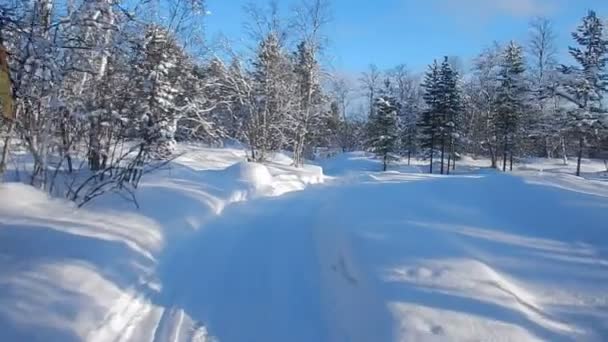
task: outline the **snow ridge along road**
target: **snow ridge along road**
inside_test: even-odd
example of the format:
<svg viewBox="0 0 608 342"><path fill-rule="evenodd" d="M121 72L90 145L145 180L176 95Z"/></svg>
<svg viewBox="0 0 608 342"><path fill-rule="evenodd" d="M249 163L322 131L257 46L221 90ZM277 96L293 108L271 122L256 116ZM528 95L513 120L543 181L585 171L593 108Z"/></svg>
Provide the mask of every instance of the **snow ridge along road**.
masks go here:
<svg viewBox="0 0 608 342"><path fill-rule="evenodd" d="M265 167L232 164L242 157L241 152L223 149L190 152L168 173L147 181L140 195L141 213L129 216L130 227L149 226L152 233L127 234L128 229L87 224L91 218L125 215L126 207L118 207L109 199L82 213L63 209L64 222L85 226L88 254L76 248L61 255L61 248L84 233L58 224L37 230L61 235L61 245L51 245L34 255L36 230L44 226L49 200L38 198L36 216L14 207L2 210L0 277L0 337L12 340L163 341L442 341L451 340L518 341L602 341L608 337L608 192L601 182L590 191L589 181L527 171L511 176L481 170L448 177L424 175L418 165L386 173L376 173L377 162L362 154L347 154L321 163L328 177L324 181L317 168L293 170L284 157ZM94 241L109 241L104 246L102 257L96 254ZM80 289L75 273L90 284L87 292ZM30 191L3 188L4 195ZM35 310L44 310L35 320L27 316ZM54 213L66 204L53 202ZM91 302L76 299L85 296L96 299Z"/></svg>

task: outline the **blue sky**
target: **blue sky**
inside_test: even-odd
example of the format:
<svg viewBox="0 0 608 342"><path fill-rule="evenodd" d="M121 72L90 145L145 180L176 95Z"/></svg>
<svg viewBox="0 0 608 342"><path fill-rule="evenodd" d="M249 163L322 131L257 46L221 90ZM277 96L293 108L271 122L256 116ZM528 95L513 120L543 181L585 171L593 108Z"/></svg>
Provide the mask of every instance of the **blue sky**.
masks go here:
<svg viewBox="0 0 608 342"><path fill-rule="evenodd" d="M330 43L327 55L331 56L327 61L333 69L348 73L356 73L366 69L371 62L383 69L402 63L419 72L434 59L445 55L459 56L466 62L495 40L502 42L513 39L523 43L527 37L528 23L532 17L542 15L553 20L561 53L565 56L568 44L571 44L570 33L577 25L588 9L595 9L601 17L608 18L608 0L332 0L332 21L326 29ZM242 8L252 0L207 0L207 6L211 14L207 19L207 35L212 38L222 33L239 46L244 38L243 24L247 17ZM280 0L278 5L287 10L293 0ZM263 6L264 0L254 2Z"/></svg>

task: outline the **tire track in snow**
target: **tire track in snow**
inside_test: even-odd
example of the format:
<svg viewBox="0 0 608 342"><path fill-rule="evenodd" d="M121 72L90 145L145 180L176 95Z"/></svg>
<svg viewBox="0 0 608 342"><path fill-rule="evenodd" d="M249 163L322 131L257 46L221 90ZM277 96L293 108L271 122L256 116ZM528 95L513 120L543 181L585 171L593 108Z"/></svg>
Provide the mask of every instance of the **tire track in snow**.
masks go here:
<svg viewBox="0 0 608 342"><path fill-rule="evenodd" d="M86 340L93 342L120 341L127 341L131 336L132 331L139 321L141 321L151 309L150 304L144 295L140 294L133 290L127 290L126 293L122 294L116 302L110 309L103 320L96 329L89 334Z"/></svg>
<svg viewBox="0 0 608 342"><path fill-rule="evenodd" d="M390 341L392 332L390 313L371 285L370 275L365 273L359 268L355 253L353 253L350 238L340 221L336 220L334 215L336 199L329 195L317 212L319 213L313 228L314 239L320 276L321 288L321 299L323 303L326 323L329 328L329 341L365 342L370 341Z"/></svg>

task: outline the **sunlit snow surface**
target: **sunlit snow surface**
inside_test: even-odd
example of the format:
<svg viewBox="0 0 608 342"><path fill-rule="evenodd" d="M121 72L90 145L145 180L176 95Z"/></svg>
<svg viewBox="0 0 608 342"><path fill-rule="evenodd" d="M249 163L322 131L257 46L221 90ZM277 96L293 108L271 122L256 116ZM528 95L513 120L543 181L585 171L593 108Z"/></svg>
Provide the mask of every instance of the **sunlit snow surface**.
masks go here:
<svg viewBox="0 0 608 342"><path fill-rule="evenodd" d="M301 169L292 168L288 156L279 154L266 164L246 163L246 152L238 149L214 149L180 145L182 155L167 169L147 177L138 195L140 210L116 196L102 197L81 211L65 201L51 198L23 184L3 184L0 192L0 341L397 341L602 341L608 339L608 182L602 162L586 161L584 178L572 177L574 166L562 166L559 160L532 160L518 164L513 176L487 169L488 160L461 159L454 176L426 175L424 162L400 163L386 173L378 172L381 163L364 153L341 154Z"/></svg>

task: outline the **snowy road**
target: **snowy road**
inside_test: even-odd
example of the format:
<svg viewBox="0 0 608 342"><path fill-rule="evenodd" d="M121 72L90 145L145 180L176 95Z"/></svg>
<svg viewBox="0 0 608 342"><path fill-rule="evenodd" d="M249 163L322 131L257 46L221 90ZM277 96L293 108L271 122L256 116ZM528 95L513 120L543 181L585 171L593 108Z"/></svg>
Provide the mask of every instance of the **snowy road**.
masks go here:
<svg viewBox="0 0 608 342"><path fill-rule="evenodd" d="M391 174L371 177L355 184L338 182L277 198L261 199L233 206L212 222L196 238L188 239L162 266L163 300L184 309L187 315L206 324L210 332L221 341L387 341L463 339L506 340L600 340L608 334L608 264L605 253L594 245L605 238L606 212L585 204L607 205L606 199L527 183L520 178L498 175L480 177L462 176L443 178L415 175ZM492 191L503 191L502 196L488 197Z"/></svg>
<svg viewBox="0 0 608 342"><path fill-rule="evenodd" d="M250 342L316 341L323 342L414 341L604 341L608 336L608 183L601 181L590 181L564 174L523 171L513 176L471 168L472 173L447 177L421 174L418 167L404 168L399 172L377 173L377 162L355 153L322 166L332 178L320 185L314 169L294 170L283 164L270 165L272 175L258 164L231 165L241 156L237 150L208 150L188 155L184 167L176 167L151 179L139 192L141 211L135 212L110 197L91 210L76 211L69 203L48 199L44 194L23 185L0 187L0 196L17 199L0 206L0 339L10 341L191 341Z"/></svg>

